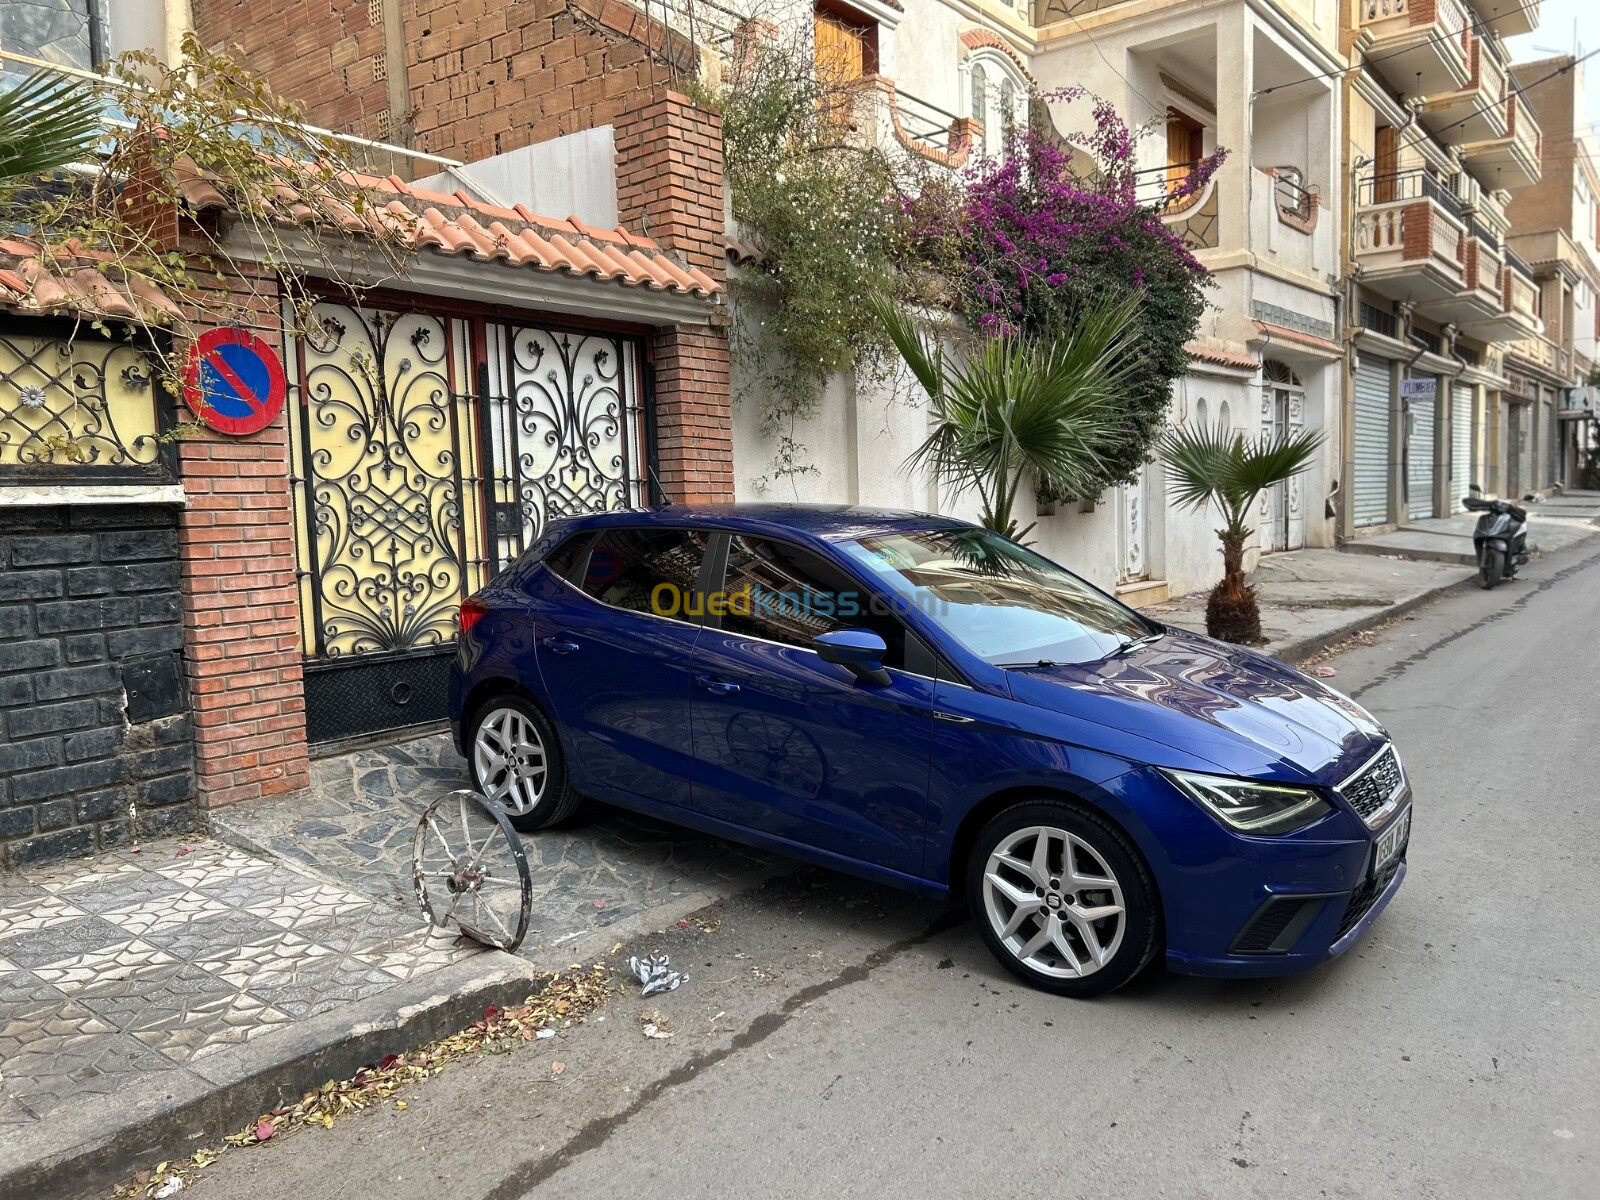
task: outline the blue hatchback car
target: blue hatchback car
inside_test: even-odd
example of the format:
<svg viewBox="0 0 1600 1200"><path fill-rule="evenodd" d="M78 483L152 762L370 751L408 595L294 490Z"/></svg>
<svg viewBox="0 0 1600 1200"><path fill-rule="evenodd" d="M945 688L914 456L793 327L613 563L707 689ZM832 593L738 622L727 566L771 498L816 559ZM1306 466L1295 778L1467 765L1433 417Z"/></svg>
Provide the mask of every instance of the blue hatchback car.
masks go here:
<svg viewBox="0 0 1600 1200"><path fill-rule="evenodd" d="M1018 978L1061 995L1092 996L1125 984L1158 955L1181 973L1251 976L1303 971L1342 953L1362 935L1404 880L1412 794L1388 734L1354 701L1274 659L1152 622L1035 553L984 529L943 517L851 507L741 505L614 513L555 521L529 552L463 605L451 700L457 739L479 789L525 831L569 818L587 797L925 894L965 899L989 948Z"/></svg>

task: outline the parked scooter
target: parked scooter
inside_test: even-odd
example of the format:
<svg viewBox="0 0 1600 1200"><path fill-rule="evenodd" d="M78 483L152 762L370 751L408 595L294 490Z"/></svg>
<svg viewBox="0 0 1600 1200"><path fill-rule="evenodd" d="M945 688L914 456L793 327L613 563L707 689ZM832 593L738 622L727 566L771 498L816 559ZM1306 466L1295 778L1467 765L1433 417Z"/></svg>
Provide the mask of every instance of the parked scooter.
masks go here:
<svg viewBox="0 0 1600 1200"><path fill-rule="evenodd" d="M1514 578L1517 567L1526 563L1527 514L1524 509L1505 499L1483 499L1479 485L1471 484L1462 505L1468 510L1480 513L1473 535L1482 586L1491 590L1504 578Z"/></svg>

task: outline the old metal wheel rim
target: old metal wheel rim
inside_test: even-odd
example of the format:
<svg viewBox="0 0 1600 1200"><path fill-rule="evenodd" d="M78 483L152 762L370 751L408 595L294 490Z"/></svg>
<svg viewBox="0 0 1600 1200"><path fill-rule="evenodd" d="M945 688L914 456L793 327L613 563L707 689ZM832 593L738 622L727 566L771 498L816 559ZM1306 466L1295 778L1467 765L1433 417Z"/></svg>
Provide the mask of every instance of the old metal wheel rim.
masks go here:
<svg viewBox="0 0 1600 1200"><path fill-rule="evenodd" d="M531 882L519 842L500 817L471 791L457 790L436 800L423 814L413 844L413 882L421 906L432 923L441 928L452 926L477 942L513 951L523 939L531 912Z"/></svg>
<svg viewBox="0 0 1600 1200"><path fill-rule="evenodd" d="M984 917L1007 953L1030 969L1053 979L1082 978L1102 970L1121 949L1127 918L1123 889L1102 852L1080 836L1058 827L1035 825L1007 833L992 850L984 866L982 886Z"/></svg>
<svg viewBox="0 0 1600 1200"><path fill-rule="evenodd" d="M533 721L518 709L506 707L492 710L480 723L474 738L473 753L477 779L485 797L510 815L525 815L533 811L544 797L549 775L548 761L542 739Z"/></svg>

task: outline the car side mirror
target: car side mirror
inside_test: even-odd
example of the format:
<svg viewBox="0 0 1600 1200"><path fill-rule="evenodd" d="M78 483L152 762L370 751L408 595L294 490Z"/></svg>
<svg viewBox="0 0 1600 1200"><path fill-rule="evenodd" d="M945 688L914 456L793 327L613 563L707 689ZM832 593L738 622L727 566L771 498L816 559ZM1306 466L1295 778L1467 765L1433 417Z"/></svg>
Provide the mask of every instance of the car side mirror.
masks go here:
<svg viewBox="0 0 1600 1200"><path fill-rule="evenodd" d="M862 681L877 685L887 685L892 680L881 662L887 652L887 645L880 635L868 629L857 628L831 631L813 638L812 647L823 661L842 666L853 672Z"/></svg>

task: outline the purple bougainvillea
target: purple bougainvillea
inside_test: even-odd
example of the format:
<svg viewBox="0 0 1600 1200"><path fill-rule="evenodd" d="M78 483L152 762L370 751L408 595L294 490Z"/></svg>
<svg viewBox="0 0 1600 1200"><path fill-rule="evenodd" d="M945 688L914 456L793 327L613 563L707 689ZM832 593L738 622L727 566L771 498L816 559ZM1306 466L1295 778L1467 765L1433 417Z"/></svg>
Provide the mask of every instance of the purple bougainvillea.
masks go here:
<svg viewBox="0 0 1600 1200"><path fill-rule="evenodd" d="M1185 343L1192 338L1204 307L1210 273L1161 219L1162 211L1200 194L1227 158L1221 148L1197 164L1181 183L1162 194L1161 175L1137 170L1137 135L1108 102L1068 88L1041 98L1042 102L1090 99L1093 124L1086 132L1062 136L1053 127L1018 130L1008 138L1004 157L982 157L957 175L903 203L913 245L953 282L959 306L973 328L992 336L1045 336L1071 322L1079 309L1131 291L1141 291L1139 353L1149 360L1141 365L1139 393L1130 396L1125 447L1107 484L1132 480L1163 425L1172 382L1187 370Z"/></svg>

